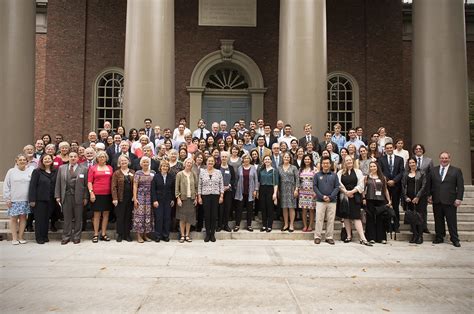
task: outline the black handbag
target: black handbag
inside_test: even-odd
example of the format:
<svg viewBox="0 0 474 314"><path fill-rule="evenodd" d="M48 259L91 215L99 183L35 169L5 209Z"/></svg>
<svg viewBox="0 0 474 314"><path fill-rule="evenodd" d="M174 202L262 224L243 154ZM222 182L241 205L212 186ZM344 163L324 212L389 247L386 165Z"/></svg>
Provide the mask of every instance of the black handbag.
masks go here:
<svg viewBox="0 0 474 314"><path fill-rule="evenodd" d="M405 216L404 221L409 224L412 225L422 225L423 223L423 219L420 213L415 210L408 210L406 211L405 212Z"/></svg>

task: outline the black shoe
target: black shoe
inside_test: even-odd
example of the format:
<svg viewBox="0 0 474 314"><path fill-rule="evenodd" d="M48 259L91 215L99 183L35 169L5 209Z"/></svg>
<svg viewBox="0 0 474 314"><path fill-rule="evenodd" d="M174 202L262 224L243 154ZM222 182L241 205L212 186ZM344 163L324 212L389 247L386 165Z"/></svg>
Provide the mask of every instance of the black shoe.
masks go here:
<svg viewBox="0 0 474 314"><path fill-rule="evenodd" d="M204 239L204 242L209 242L210 240L210 236L211 235L207 234Z"/></svg>
<svg viewBox="0 0 474 314"><path fill-rule="evenodd" d="M461 247L461 246L460 242L453 242L453 246L457 247Z"/></svg>
<svg viewBox="0 0 474 314"><path fill-rule="evenodd" d="M49 238L42 239L45 241L43 242L49 242Z"/></svg>
<svg viewBox="0 0 474 314"><path fill-rule="evenodd" d="M247 231L252 232L253 232L253 228L250 226L248 226L247 229Z"/></svg>
<svg viewBox="0 0 474 314"><path fill-rule="evenodd" d="M422 244L423 242L423 236L421 235L419 236L418 237L415 242L417 244Z"/></svg>
<svg viewBox="0 0 474 314"><path fill-rule="evenodd" d="M232 231L229 226L226 226L222 229L227 232L231 232Z"/></svg>
<svg viewBox="0 0 474 314"><path fill-rule="evenodd" d="M270 233L272 230L272 228L267 228L266 231L268 233Z"/></svg>
<svg viewBox="0 0 474 314"><path fill-rule="evenodd" d="M426 227L423 231L423 233L430 234L430 232Z"/></svg>
<svg viewBox="0 0 474 314"><path fill-rule="evenodd" d="M219 232L223 229L221 227L217 227L216 230L216 232Z"/></svg>
<svg viewBox="0 0 474 314"><path fill-rule="evenodd" d="M124 239L128 242L132 242L133 241L130 235L129 235Z"/></svg>
<svg viewBox="0 0 474 314"><path fill-rule="evenodd" d="M36 241L38 244L45 244L45 241L44 240L40 240L40 239Z"/></svg>
<svg viewBox="0 0 474 314"><path fill-rule="evenodd" d="M283 232L290 230L289 229L288 227L284 228L286 227L282 227L281 230Z"/></svg>
<svg viewBox="0 0 474 314"><path fill-rule="evenodd" d="M210 237L210 241L212 242L216 242L216 239L214 234L211 234Z"/></svg>
<svg viewBox="0 0 474 314"><path fill-rule="evenodd" d="M165 242L169 242L170 241L169 237L164 237L161 239Z"/></svg>
<svg viewBox="0 0 474 314"><path fill-rule="evenodd" d="M346 240L345 238L343 242L345 243L349 243L353 240L350 238L346 238Z"/></svg>
<svg viewBox="0 0 474 314"><path fill-rule="evenodd" d="M412 233L412 236L409 242L410 243L416 243L417 238L414 233L413 235Z"/></svg>
<svg viewBox="0 0 474 314"><path fill-rule="evenodd" d="M116 240L116 242L122 242L122 236L121 235L117 235Z"/></svg>
<svg viewBox="0 0 474 314"><path fill-rule="evenodd" d="M444 240L443 239L435 238L432 243L435 244L439 244L444 242Z"/></svg>
<svg viewBox="0 0 474 314"><path fill-rule="evenodd" d="M158 243L161 241L161 238L159 237L157 237L153 240Z"/></svg>
<svg viewBox="0 0 474 314"><path fill-rule="evenodd" d="M266 227L261 227L260 230L260 232L265 232L266 231Z"/></svg>

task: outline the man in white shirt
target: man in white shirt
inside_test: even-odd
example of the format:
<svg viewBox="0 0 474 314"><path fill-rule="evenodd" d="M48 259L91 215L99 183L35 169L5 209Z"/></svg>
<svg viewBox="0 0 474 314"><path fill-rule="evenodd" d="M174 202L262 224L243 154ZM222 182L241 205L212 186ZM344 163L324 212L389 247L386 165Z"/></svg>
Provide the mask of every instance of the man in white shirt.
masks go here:
<svg viewBox="0 0 474 314"><path fill-rule="evenodd" d="M278 138L283 136L284 134L284 122L282 120L278 120L276 124L276 127L279 131L278 137L276 134L274 135Z"/></svg>
<svg viewBox="0 0 474 314"><path fill-rule="evenodd" d="M184 125L184 130L183 134L188 132L191 133L192 133L190 129L188 128L187 127L187 122L186 118L182 117L179 121L178 127L174 129L173 134L173 140L175 137L179 132L179 126L180 124Z"/></svg>
<svg viewBox="0 0 474 314"><path fill-rule="evenodd" d="M257 135L264 135L264 124L265 124L263 119L261 118L260 117L257 121L257 126L256 131Z"/></svg>
<svg viewBox="0 0 474 314"><path fill-rule="evenodd" d="M206 139L208 135L210 132L205 127L206 125L204 120L203 119L199 119L197 124L198 128L192 133L192 137L195 138L202 139Z"/></svg>
<svg viewBox="0 0 474 314"><path fill-rule="evenodd" d="M290 124L286 124L284 128L284 135L279 138L278 139L278 143L281 143L283 140L287 145L287 147L291 147L291 140L296 139L297 139L296 137L292 136L292 128Z"/></svg>
<svg viewBox="0 0 474 314"><path fill-rule="evenodd" d="M350 129L348 133L349 137L349 139L345 144L344 146L347 150L347 148L350 144L354 144L356 148L356 154L358 154L359 149L361 146L365 146L363 142L358 139L356 133L355 129Z"/></svg>

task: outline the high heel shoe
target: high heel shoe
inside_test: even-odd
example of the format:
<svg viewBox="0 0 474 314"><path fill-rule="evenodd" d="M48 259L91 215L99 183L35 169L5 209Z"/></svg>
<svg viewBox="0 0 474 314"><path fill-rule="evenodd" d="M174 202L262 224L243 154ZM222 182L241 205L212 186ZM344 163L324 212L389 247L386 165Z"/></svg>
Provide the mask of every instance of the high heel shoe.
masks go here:
<svg viewBox="0 0 474 314"><path fill-rule="evenodd" d="M373 244L365 240L366 241L360 240L360 244L362 244L366 246L373 246Z"/></svg>
<svg viewBox="0 0 474 314"><path fill-rule="evenodd" d="M344 238L344 243L349 243L353 240L350 238L346 238L345 240Z"/></svg>
<svg viewBox="0 0 474 314"><path fill-rule="evenodd" d="M290 229L287 227L282 227L281 231L284 232L284 231L288 231Z"/></svg>

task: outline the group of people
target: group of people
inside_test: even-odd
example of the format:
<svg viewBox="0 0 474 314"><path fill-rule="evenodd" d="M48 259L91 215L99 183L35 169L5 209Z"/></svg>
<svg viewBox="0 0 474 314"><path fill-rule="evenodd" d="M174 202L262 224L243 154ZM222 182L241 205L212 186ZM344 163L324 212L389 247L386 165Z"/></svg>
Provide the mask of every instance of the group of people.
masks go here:
<svg viewBox="0 0 474 314"><path fill-rule="evenodd" d="M23 236L28 223L34 221L36 242L42 244L48 241L49 220L52 228L60 215L64 222L61 244L80 243L88 213L91 213L93 232L92 242L110 241L107 231L109 220L116 223L116 241L132 241L131 232L135 232L138 243L170 241L170 231L179 229L179 243L192 242L190 230L205 231L205 242L216 242L215 232L239 232L244 212L247 231L253 232L252 221L261 220L260 232L272 232L275 219L282 219L282 232L295 232L295 220L302 219L303 232L314 232L314 244L320 244L323 238L328 244L334 245L334 227L336 216L344 223L341 241L352 242L352 225L356 230L361 244L371 246L375 243L387 243L387 231L400 232L400 203L405 211L405 223L410 224L412 232L411 243L423 244L423 233L430 232L427 228L427 205L432 201L435 220L436 244L444 241L446 219L453 246L460 247L455 213L463 198L464 184L461 171L450 164L450 153L440 153L440 166L435 167L421 144L414 145L411 153L404 149L403 139L392 140L382 127L367 140L361 127L348 130L345 137L340 124L335 124L333 132L327 131L321 141L312 134L312 125L304 125L304 136L298 139L292 133L292 126L279 120L274 128L262 119L249 122L248 129L244 120L238 120L229 130L225 121L213 122L209 131L203 119L199 120L196 130L191 131L183 118L175 130L152 127L152 119L146 118L143 128L130 130L127 135L122 125L113 130L108 120L98 134L90 131L86 142L64 141L62 134L56 134L54 144L50 135L46 134L33 145L27 145L5 177L3 196L7 204L13 245L26 243ZM324 221L327 229L323 235ZM232 219L236 224L230 228Z"/></svg>

